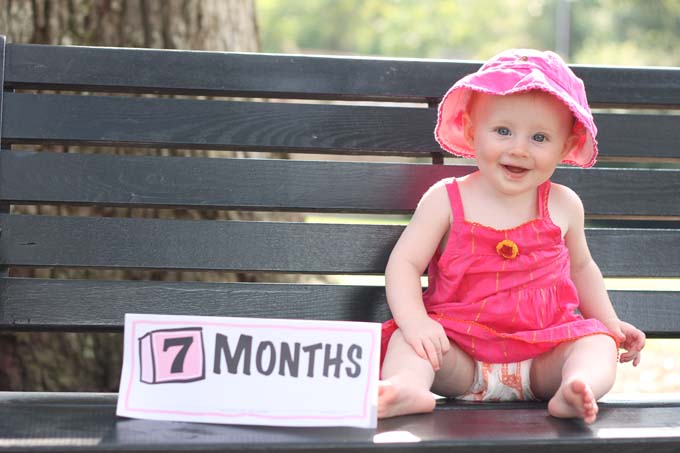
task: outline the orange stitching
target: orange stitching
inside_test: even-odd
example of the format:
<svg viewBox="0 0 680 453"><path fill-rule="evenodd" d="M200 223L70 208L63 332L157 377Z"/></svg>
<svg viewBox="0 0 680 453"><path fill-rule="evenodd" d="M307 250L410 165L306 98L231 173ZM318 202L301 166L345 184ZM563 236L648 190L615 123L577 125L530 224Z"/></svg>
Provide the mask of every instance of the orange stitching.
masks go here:
<svg viewBox="0 0 680 453"><path fill-rule="evenodd" d="M531 223L538 222L542 220L541 218L536 218L525 222L517 226L511 228L503 229L499 229L473 221L464 220L464 223L468 224L472 226L478 226L498 233L509 232L519 229Z"/></svg>
<svg viewBox="0 0 680 453"><path fill-rule="evenodd" d="M475 224L473 224L471 230L470 229L471 239L471 254L474 254L475 250L475 239L474 232Z"/></svg>
<svg viewBox="0 0 680 453"><path fill-rule="evenodd" d="M478 321L484 309L488 299L484 299L484 301L483 301L479 311L475 319L475 323Z"/></svg>
<svg viewBox="0 0 680 453"><path fill-rule="evenodd" d="M570 338L555 340L536 340L535 337L536 333L534 330L534 340L528 340L513 334L503 333L497 331L483 324L472 321L456 318L440 313L431 313L429 316L436 315L442 316L438 319L444 319L465 324L469 324L469 330L473 326L477 327L499 337L504 338L514 339L522 342L534 344L547 343L557 343L559 344L594 335L606 335L612 338L615 342L617 346L617 350L620 346L620 343L616 337L610 332L593 332ZM568 328L571 325L567 324Z"/></svg>
<svg viewBox="0 0 680 453"><path fill-rule="evenodd" d="M514 323L516 322L516 319L519 311L522 293L522 291L518 291L517 294L517 302L514 315L511 322Z"/></svg>

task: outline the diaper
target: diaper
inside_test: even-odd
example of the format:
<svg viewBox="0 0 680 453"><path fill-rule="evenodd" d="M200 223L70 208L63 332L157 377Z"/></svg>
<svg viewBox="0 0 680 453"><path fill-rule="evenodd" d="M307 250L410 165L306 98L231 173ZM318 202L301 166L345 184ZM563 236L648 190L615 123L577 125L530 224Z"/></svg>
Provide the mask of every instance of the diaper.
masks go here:
<svg viewBox="0 0 680 453"><path fill-rule="evenodd" d="M515 363L484 363L477 360L474 381L468 392L456 398L468 401L503 401L532 400L536 399L530 387L530 373L532 358L524 361Z"/></svg>

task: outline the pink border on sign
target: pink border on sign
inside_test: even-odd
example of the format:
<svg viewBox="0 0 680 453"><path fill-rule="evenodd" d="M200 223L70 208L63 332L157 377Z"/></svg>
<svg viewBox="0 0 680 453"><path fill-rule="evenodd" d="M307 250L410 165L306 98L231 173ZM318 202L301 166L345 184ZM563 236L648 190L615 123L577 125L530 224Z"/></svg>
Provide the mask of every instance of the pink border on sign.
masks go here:
<svg viewBox="0 0 680 453"><path fill-rule="evenodd" d="M200 412L169 410L134 408L130 407L129 400L135 373L135 366L136 360L135 349L137 334L137 324L144 324L168 326L205 326L260 328L283 328L293 330L315 330L348 332L369 333L371 337L371 345L369 359L369 364L373 363L375 344L375 333L371 330L367 329L355 328L303 326L286 326L278 324L255 325L214 322L159 321L153 321L135 320L132 324L131 368L125 400L125 410L147 413L158 413L178 415L189 415L211 417L249 417L269 419L312 419L325 420L366 418L372 369L370 365L367 379L367 383L364 393L363 411L361 415L329 416L287 416L265 415L257 413L243 413L233 414L218 412Z"/></svg>

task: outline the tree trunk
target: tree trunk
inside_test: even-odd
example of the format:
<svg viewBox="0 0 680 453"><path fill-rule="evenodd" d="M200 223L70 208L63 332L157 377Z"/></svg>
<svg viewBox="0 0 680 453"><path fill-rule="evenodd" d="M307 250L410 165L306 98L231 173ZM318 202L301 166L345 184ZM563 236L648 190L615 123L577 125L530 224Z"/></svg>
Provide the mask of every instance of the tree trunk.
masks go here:
<svg viewBox="0 0 680 453"><path fill-rule="evenodd" d="M0 33L6 34L11 42L114 46L226 51L258 51L258 40L254 0L11 0L0 0ZM121 363L122 336L117 333L2 333L0 337L0 390L30 390L117 391ZM295 214L264 214L217 211L93 208L61 206L12 206L12 212L32 214L129 216L222 219L300 219ZM28 277L168 280L257 281L261 276L224 273L50 269L10 269L10 275ZM100 149L96 152L154 155L224 156L226 152L176 150ZM267 275L266 279L280 281L298 279L294 277ZM52 147L50 152L78 152L84 150ZM234 152L241 157L247 157L248 153Z"/></svg>
<svg viewBox="0 0 680 453"><path fill-rule="evenodd" d="M1 0L0 5L0 32L5 33L12 42L161 48L249 52L258 50L258 39L254 5L254 0L30 0Z"/></svg>

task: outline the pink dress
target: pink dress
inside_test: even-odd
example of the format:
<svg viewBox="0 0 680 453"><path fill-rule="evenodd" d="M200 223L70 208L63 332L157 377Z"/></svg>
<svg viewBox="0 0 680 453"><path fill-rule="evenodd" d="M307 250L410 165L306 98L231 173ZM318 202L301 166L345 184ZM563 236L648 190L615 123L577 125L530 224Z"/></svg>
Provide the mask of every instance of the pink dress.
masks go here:
<svg viewBox="0 0 680 453"><path fill-rule="evenodd" d="M539 217L514 228L506 230L498 230L476 223L466 221L457 181L453 178L445 181L453 215L453 220L447 245L442 254L437 250L428 267L428 287L423 296L425 306L430 316L442 324L448 337L476 360L491 363L517 362L538 356L563 342L594 334L606 334L617 340L603 324L595 319L585 319L575 311L579 304L577 291L570 277L570 258L559 227L553 223L548 212L548 197L552 182L547 181L538 188ZM391 335L398 326L391 320L383 324L381 364Z"/></svg>

